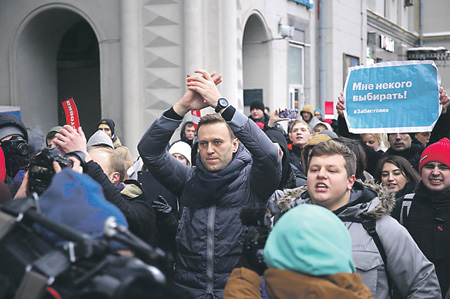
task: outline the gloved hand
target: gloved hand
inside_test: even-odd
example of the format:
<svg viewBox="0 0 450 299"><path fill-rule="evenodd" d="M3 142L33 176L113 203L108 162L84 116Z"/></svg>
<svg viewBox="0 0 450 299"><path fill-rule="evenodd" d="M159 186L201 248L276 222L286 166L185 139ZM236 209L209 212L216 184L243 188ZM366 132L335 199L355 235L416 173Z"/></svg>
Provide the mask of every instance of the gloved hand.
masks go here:
<svg viewBox="0 0 450 299"><path fill-rule="evenodd" d="M164 214L168 214L171 213L172 209L172 208L164 198L160 195L159 195L157 199L153 201L152 206L155 211L158 215L160 213Z"/></svg>
<svg viewBox="0 0 450 299"><path fill-rule="evenodd" d="M173 233L176 234L178 225L178 220L174 213L172 213L172 208L164 198L160 195L159 195L157 199L154 200L152 204L152 208L155 210L157 223L159 225L161 225Z"/></svg>

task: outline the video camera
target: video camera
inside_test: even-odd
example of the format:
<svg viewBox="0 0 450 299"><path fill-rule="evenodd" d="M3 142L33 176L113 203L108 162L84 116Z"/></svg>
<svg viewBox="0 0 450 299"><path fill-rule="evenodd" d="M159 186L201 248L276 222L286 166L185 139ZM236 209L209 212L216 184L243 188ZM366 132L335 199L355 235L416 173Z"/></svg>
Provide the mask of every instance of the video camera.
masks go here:
<svg viewBox="0 0 450 299"><path fill-rule="evenodd" d="M262 275L262 274L267 267L264 260L263 254L265 245L269 234L271 230L271 221L270 219L271 215L269 210L266 207L262 206L260 207L243 209L240 214L240 218L243 225L256 227L256 233L250 234L245 241L243 250L243 254L250 267Z"/></svg>
<svg viewBox="0 0 450 299"><path fill-rule="evenodd" d="M104 299L114 298L118 299L133 298L185 298L176 289L168 285L164 273L166 269L158 267L166 257L161 250L153 248L119 226L110 218L105 225L105 237L97 239L92 238L63 224L54 221L39 213L36 201L32 198L22 198L0 205L0 275L0 298L33 299L52 298L75 299L87 298ZM51 243L44 237L43 229L57 234L67 241L61 247ZM136 257L131 257L117 254L112 248L112 242L126 244Z"/></svg>
<svg viewBox="0 0 450 299"><path fill-rule="evenodd" d="M8 140L2 141L1 146L4 153L5 158L5 162L6 172L11 178L14 178L20 169L24 168L28 165L29 161L29 149L27 141L20 136L13 136Z"/></svg>

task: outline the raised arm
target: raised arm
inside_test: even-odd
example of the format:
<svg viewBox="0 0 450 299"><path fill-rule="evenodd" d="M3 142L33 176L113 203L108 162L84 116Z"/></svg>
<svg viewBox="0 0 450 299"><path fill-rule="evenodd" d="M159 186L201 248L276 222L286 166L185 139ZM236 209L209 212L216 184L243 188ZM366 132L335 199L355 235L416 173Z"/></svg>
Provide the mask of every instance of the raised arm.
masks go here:
<svg viewBox="0 0 450 299"><path fill-rule="evenodd" d="M345 106L345 99L344 94L345 93L341 92L339 97L338 98L338 102L336 103L336 107L338 114L338 133L340 136L349 138L354 139L359 139L359 135L350 133L345 118L344 114Z"/></svg>
<svg viewBox="0 0 450 299"><path fill-rule="evenodd" d="M261 129L250 119L230 105L222 109L220 112L229 125L235 135L251 153L253 161L250 178L250 183L253 191L263 200L267 200L276 189L281 178L281 162L278 153L278 147L274 145ZM216 107L218 100L221 96L208 72L201 70L194 71L202 75L191 79L187 85L190 90L194 90L202 96L205 103L212 107Z"/></svg>
<svg viewBox="0 0 450 299"><path fill-rule="evenodd" d="M443 138L449 138L450 130L450 113L447 109L450 102L450 98L446 93L443 87L440 87L439 92L439 99L440 103L443 107L442 112L435 125L431 133L429 141L427 145L433 144Z"/></svg>
<svg viewBox="0 0 450 299"><path fill-rule="evenodd" d="M192 88L188 88L182 99L177 102L173 107L165 111L162 116L155 121L143 136L138 145L138 151L148 169L162 185L171 190L176 196L180 196L191 168L176 161L166 150L166 148L174 132L182 122L183 116L191 110L196 110L211 106L211 103L206 102L202 96ZM216 85L222 81L222 77L214 72L207 75L212 85L212 89L218 93ZM197 79L193 77L187 77L188 83ZM215 105L218 104L216 99Z"/></svg>

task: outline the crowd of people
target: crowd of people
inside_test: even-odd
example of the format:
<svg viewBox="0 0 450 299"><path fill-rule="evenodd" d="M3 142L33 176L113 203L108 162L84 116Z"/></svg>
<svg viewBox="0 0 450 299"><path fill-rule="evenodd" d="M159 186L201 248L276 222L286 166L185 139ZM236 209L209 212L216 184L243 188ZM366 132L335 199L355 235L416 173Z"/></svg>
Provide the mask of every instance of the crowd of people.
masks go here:
<svg viewBox="0 0 450 299"><path fill-rule="evenodd" d="M68 125L52 127L45 138L46 146L58 151L51 164L54 177L59 175L61 164L57 158L67 158L73 171L98 184L106 201L114 206L114 213L122 213L129 231L151 246L161 248L174 259L166 271L169 285L188 298L450 298L450 234L445 221L450 217L450 113L446 111L450 101L443 88L439 89L439 100L443 110L432 132L351 134L345 120L345 100L342 93L337 99L338 118L330 124L325 121L322 111L306 104L294 117L281 117L286 108L269 109L260 101L251 102L249 117L244 115L223 98L216 86L222 82L222 76L202 70L195 70L196 76L189 76L186 82L187 90L183 97L154 121L137 146L139 157L135 162L116 134L114 120L100 119L97 132L87 138L81 128L76 129ZM0 153L1 203L30 196L38 180L32 166L43 148L32 148L31 135L20 118L9 114L0 114ZM212 107L216 113L204 115L196 125L191 121L183 121L190 110L197 110ZM171 143L175 132L181 126L180 139ZM45 189L40 198L50 198Z"/></svg>

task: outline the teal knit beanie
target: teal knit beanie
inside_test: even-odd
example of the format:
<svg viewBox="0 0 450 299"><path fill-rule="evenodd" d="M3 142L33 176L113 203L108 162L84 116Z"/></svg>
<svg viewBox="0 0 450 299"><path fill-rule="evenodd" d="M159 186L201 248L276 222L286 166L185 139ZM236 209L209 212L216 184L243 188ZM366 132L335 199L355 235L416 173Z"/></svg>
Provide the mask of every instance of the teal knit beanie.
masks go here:
<svg viewBox="0 0 450 299"><path fill-rule="evenodd" d="M281 217L274 227L268 238L264 251L264 258L268 267L292 271L314 276L328 275L345 272L348 273L355 273L355 268L352 260L351 239L349 233L343 222L332 212L322 207L308 204L304 204L294 208Z"/></svg>

